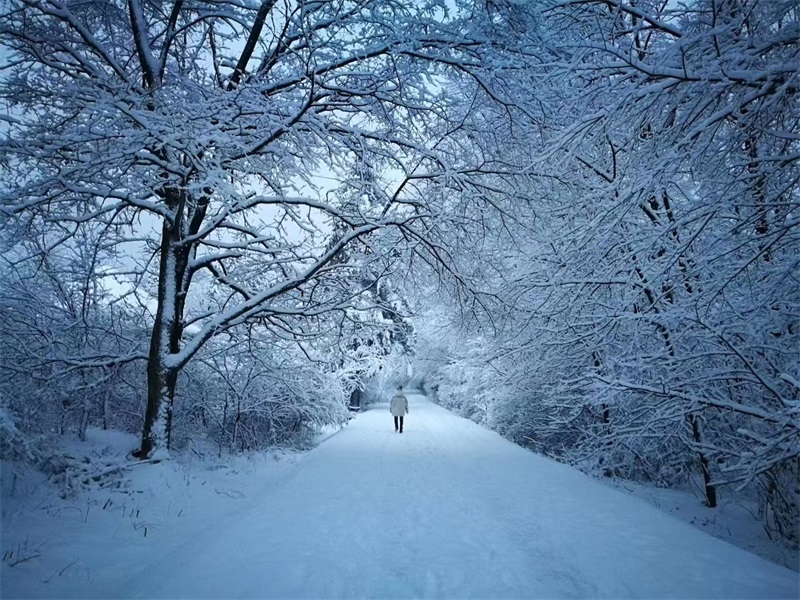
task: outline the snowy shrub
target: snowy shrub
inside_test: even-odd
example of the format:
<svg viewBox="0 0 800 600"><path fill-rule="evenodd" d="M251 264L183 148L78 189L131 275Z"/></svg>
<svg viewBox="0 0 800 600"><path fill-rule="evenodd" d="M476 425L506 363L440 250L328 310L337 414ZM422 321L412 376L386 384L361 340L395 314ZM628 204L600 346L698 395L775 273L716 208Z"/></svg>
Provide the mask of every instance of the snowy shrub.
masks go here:
<svg viewBox="0 0 800 600"><path fill-rule="evenodd" d="M32 435L55 435L69 433L84 437L90 425L134 431L141 426L141 417L137 414L144 391L142 349L146 344L146 334L126 307L111 303L100 283L101 278L87 255L87 248L77 243L64 243L38 271L24 264L0 269L0 345L3 351L0 366L0 391L3 395L6 409L15 417L18 428Z"/></svg>
<svg viewBox="0 0 800 600"><path fill-rule="evenodd" d="M185 371L182 390L175 402L174 445L178 448L188 445L200 430L216 443L217 450L240 451L279 446L307 446L311 437L322 427L341 424L347 420L346 399L349 391L341 373L328 364L311 362L294 348L267 336L251 337L247 345L230 344L214 346Z"/></svg>
<svg viewBox="0 0 800 600"><path fill-rule="evenodd" d="M38 461L40 456L40 452L33 440L17 428L14 418L7 408L3 407L0 401L0 460L17 461L21 461L34 463Z"/></svg>

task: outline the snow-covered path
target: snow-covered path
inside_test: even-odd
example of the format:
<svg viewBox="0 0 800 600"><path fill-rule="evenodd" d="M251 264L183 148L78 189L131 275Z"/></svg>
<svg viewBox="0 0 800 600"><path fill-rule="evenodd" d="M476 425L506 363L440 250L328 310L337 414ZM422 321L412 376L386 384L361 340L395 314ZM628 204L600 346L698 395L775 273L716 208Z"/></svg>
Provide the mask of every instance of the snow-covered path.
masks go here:
<svg viewBox="0 0 800 600"><path fill-rule="evenodd" d="M296 474L231 520L211 524L201 536L188 540L176 555L156 557L111 584L115 589L94 589L100 595L127 593L140 597L262 597L295 598L338 597L577 598L600 597L798 597L797 574L711 537L664 514L637 499L608 488L570 468L536 456L418 396L411 396L406 432L395 435L386 406L371 409L313 451Z"/></svg>

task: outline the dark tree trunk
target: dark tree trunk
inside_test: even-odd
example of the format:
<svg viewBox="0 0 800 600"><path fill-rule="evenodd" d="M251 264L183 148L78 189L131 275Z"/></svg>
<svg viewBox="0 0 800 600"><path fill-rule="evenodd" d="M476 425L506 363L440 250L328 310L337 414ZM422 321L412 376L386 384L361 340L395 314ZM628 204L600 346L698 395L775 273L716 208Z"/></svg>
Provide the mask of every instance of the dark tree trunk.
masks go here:
<svg viewBox="0 0 800 600"><path fill-rule="evenodd" d="M686 418L691 426L693 439L696 445L704 481L707 507L713 508L717 506L716 489L711 483L711 478L708 458L702 449L703 437L697 415L691 414ZM637 264L634 269L643 285L644 294L651 305L649 309L659 315L660 311L657 298L643 272ZM675 349L669 329L660 323L656 323L656 328L661 335L668 353L673 360L676 356ZM634 262L636 263L635 253Z"/></svg>
<svg viewBox="0 0 800 600"><path fill-rule="evenodd" d="M708 458L702 451L698 451L704 483L704 487L706 498L706 503L709 508L713 508L717 506L717 499L715 486L711 485L711 479ZM692 428L693 441L701 448L703 441L702 432L699 419L696 415L692 414L687 417Z"/></svg>
<svg viewBox="0 0 800 600"><path fill-rule="evenodd" d="M148 389L148 399L142 436L141 448L134 454L140 458L150 458L155 454L167 451L170 445L174 396L180 367L172 363L171 358L179 353L183 326L183 313L186 294L185 277L189 254L187 247L180 244L177 234L180 223L172 224L165 221L162 230L159 271L158 306L152 334L147 367Z"/></svg>

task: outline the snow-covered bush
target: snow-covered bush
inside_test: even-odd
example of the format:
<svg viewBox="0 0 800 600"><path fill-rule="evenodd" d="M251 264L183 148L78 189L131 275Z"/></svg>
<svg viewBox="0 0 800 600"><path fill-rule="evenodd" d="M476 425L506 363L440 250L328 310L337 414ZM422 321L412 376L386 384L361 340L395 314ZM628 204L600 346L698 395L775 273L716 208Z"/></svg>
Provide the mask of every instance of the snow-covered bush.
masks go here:
<svg viewBox="0 0 800 600"><path fill-rule="evenodd" d="M342 373L329 364L310 361L290 344L281 344L279 340L251 339L249 344L234 344L213 348L186 371L183 392L176 398L174 433L176 447L186 446L198 431L203 431L214 440L218 450L240 451L278 446L305 446L321 427L341 424L347 420L346 402L349 391Z"/></svg>
<svg viewBox="0 0 800 600"><path fill-rule="evenodd" d="M5 407L14 418L19 429L31 436L71 434L84 438L89 425L133 431L141 427L141 400L144 393L143 349L147 343L146 332L126 305L112 303L86 247L78 243L65 242L36 269L31 264L3 264L0 270L0 345L2 352L0 363L0 389Z"/></svg>
<svg viewBox="0 0 800 600"><path fill-rule="evenodd" d="M3 406L2 396L0 396L0 460L29 462L33 463L38 461L40 457L40 452L33 440L17 428L14 417L7 408Z"/></svg>

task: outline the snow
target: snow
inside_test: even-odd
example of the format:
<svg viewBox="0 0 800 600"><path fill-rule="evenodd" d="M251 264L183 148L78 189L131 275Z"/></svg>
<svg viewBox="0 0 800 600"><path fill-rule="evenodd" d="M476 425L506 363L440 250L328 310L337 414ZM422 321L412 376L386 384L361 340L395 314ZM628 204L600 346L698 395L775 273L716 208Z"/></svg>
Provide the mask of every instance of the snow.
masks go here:
<svg viewBox="0 0 800 600"><path fill-rule="evenodd" d="M800 557L797 550L782 542L775 531L771 535L778 539L771 539L769 533L765 530L764 519L758 517L758 500L737 495L730 496L731 486L719 490L717 508L707 508L704 502L701 477L697 477L693 489L677 489L661 488L628 481L605 478L598 480L616 489L623 490L643 500L682 521L693 525L708 534L779 564L795 570L800 569Z"/></svg>
<svg viewBox="0 0 800 600"><path fill-rule="evenodd" d="M2 561L2 596L11 597L264 598L370 597L515 598L615 597L686 598L799 597L798 574L703 533L635 497L602 484L572 468L531 453L417 395L409 393L410 409L403 434L395 434L387 404L368 410L306 455L285 460L240 458L227 465L184 466L176 461L131 468L128 492L92 492L68 512L55 503L7 515L9 491L4 484L3 552L24 542L42 556L11 567ZM36 496L18 488L13 497L35 507ZM108 497L114 505L104 510L98 500Z"/></svg>

